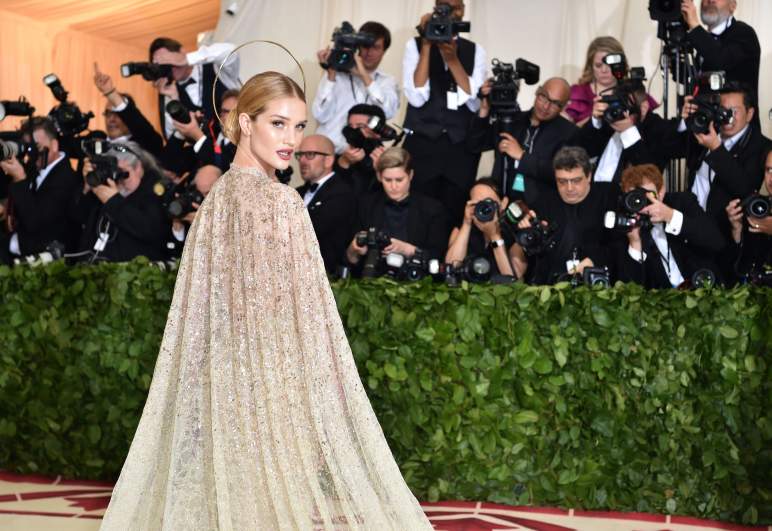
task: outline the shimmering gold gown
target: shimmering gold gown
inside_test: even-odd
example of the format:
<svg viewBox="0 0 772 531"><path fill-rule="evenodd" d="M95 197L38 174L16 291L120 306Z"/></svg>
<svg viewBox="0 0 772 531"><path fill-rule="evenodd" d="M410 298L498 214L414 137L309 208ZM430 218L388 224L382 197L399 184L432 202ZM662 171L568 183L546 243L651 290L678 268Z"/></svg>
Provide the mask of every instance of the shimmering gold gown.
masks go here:
<svg viewBox="0 0 772 531"><path fill-rule="evenodd" d="M173 299L146 406L102 524L102 530L138 531L179 530L428 530L433 529L401 476L359 378L326 275L313 228L303 203L295 190L275 182L256 169L232 167L217 182L199 210L189 234L178 273Z"/></svg>

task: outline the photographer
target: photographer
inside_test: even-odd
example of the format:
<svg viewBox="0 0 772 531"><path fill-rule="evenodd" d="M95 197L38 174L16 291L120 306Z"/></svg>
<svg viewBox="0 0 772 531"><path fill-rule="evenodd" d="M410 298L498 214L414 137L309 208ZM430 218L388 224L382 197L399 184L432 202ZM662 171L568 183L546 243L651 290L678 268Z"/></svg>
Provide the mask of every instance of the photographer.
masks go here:
<svg viewBox="0 0 772 531"><path fill-rule="evenodd" d="M687 38L697 53L696 64L700 71L725 71L727 80L744 84L757 94L759 89L759 75L761 51L759 41L755 31L751 26L734 18L733 14L737 6L737 0L702 0L698 18L694 0L682 0L681 5L682 14L688 27ZM707 30L700 25L700 20L706 25ZM758 126L758 115L755 119Z"/></svg>
<svg viewBox="0 0 772 531"><path fill-rule="evenodd" d="M164 239L169 230L169 223L159 197L153 192L153 186L160 178L161 173L151 155L141 149L136 142L111 143L103 162L93 163L89 159L84 166L84 187L77 206L79 217L84 225L79 247L82 253L90 255L90 260L128 261L138 256L144 256L151 260L165 260ZM89 174L95 175L100 184L93 186L89 185ZM99 164L107 164L105 169Z"/></svg>
<svg viewBox="0 0 772 531"><path fill-rule="evenodd" d="M357 139L364 147L359 147L348 144L335 162L335 172L347 182L354 192L357 198L375 192L380 186L376 177L375 167L380 156L385 150L379 134L368 127L369 120L373 117L378 117L382 122L386 119L383 111L379 106L364 104L356 104L348 112L347 126L349 135L356 130L362 137Z"/></svg>
<svg viewBox="0 0 772 531"><path fill-rule="evenodd" d="M635 222L633 227L626 227L627 243L617 246L616 259L616 269L618 281L636 282L650 289L676 288L690 281L698 270L709 270L716 276L719 270L712 259L724 246L724 241L715 223L700 207L693 195L688 192L666 192L665 181L659 169L653 164L628 167L621 176L621 186L627 200L621 203L630 203L636 208L615 215Z"/></svg>
<svg viewBox="0 0 772 531"><path fill-rule="evenodd" d="M608 55L605 61L612 57L621 62L614 65L620 78L619 84L611 91L595 97L590 121L580 128L574 140L576 144L584 148L592 159L597 160L594 178L596 182L618 182L623 170L629 166L645 164L654 164L663 171L672 154L677 150L678 136L674 134L672 124L653 112L643 84L642 73L640 78L622 77L631 75L620 72L627 72L626 60L623 55Z"/></svg>
<svg viewBox="0 0 772 531"><path fill-rule="evenodd" d="M171 227L171 234L167 236L166 246L168 259L173 260L181 257L184 244L187 234L188 229L194 220L200 203L194 201L190 203L189 208L183 208L180 216L172 218ZM219 167L214 165L204 165L199 168L193 177L192 187L199 194L201 199L205 198L217 180L223 173ZM177 201L181 204L186 203L187 199L181 201L178 193ZM171 208L171 204L167 208L168 215Z"/></svg>
<svg viewBox="0 0 772 531"><path fill-rule="evenodd" d="M133 99L130 95L117 92L111 77L100 71L97 63L94 62L94 83L97 88L107 100L108 104L104 112L107 137L111 141L124 141L133 140L144 149L155 156L160 156L163 145L163 139L137 107Z"/></svg>
<svg viewBox="0 0 772 531"><path fill-rule="evenodd" d="M182 122L172 118L172 123L176 132L168 141L162 157L164 167L168 167L177 173L185 173L207 165L217 165L223 173L228 170L235 154L236 148L222 132L219 122L213 117L207 122L202 124L203 117L202 113L185 110L188 116L188 122ZM222 95L218 111L221 119L224 124L228 115L235 106L238 98L239 90L227 90Z"/></svg>
<svg viewBox="0 0 772 531"><path fill-rule="evenodd" d="M727 250L731 258L733 276L733 280L757 282L754 277L772 268L772 201L770 197L772 190L772 149L768 149L765 159L764 172L764 180L758 195L754 194L743 200L737 199L730 201L726 208L727 217L730 223L732 240ZM768 278L765 285L770 285L772 278ZM751 200L758 205L754 209Z"/></svg>
<svg viewBox="0 0 772 531"><path fill-rule="evenodd" d="M413 177L410 154L402 147L391 147L382 154L376 167L378 179L383 186L382 190L362 199L359 204L354 226L357 233L374 227L384 233L387 238L382 248L376 250L383 256L393 252L408 258L413 257L419 248L426 259L440 258L444 253L448 238L448 227L446 215L441 205L433 199L411 191L411 181ZM361 270L361 258L368 254L369 247L358 245L355 236L346 250L346 258L349 264Z"/></svg>
<svg viewBox="0 0 772 531"><path fill-rule="evenodd" d="M603 60L609 55L617 55L626 56L622 45L616 38L609 36L602 36L594 39L588 46L585 63L582 74L577 83L570 87L570 102L565 110L565 114L581 128L590 120L596 97L613 89L618 83L618 79L612 74L612 68ZM659 105L651 96L647 95L649 111L655 110Z"/></svg>
<svg viewBox="0 0 772 531"><path fill-rule="evenodd" d="M13 257L32 255L42 252L55 240L69 248L77 238L77 229L68 217L68 208L79 187L78 177L71 168L67 154L60 150L56 129L49 118L37 116L23 125L24 130L31 131L32 140L36 148L31 160L20 161L16 156L0 161L0 168L12 181L8 190L8 224L10 231L0 243L0 257L3 263L11 263Z"/></svg>
<svg viewBox="0 0 772 531"><path fill-rule="evenodd" d="M496 275L521 276L525 270L524 259L520 248L516 246L510 234L502 232L500 222L501 213L506 209L509 201L505 196L502 200L495 180L491 178L481 178L476 181L470 192L469 200L466 205L463 222L460 227L453 228L450 236L448 249L445 258L445 262L457 266L463 263L467 256L485 256L491 264L491 274ZM489 221L481 221L476 213L476 206L486 200L496 205L495 216Z"/></svg>
<svg viewBox="0 0 772 531"><path fill-rule="evenodd" d="M586 151L580 147L562 147L556 154L553 160L556 188L539 185L541 189L536 201L529 205L532 209L527 218L518 223L521 229L531 228L531 220L538 216L542 225L552 229L554 245L548 247L542 252L528 258L528 282L535 284L551 284L570 274L581 274L586 267L610 267L609 247L616 235L604 229L603 221L605 213L616 205L619 189L615 183L592 183L591 165Z"/></svg>
<svg viewBox="0 0 772 531"><path fill-rule="evenodd" d="M738 84L726 84L720 95L720 108L711 109L699 108L691 97L687 97L682 112L682 120L677 129L681 132L680 156L686 156L689 175L689 188L696 197L700 205L717 223L725 239L729 240L731 232L725 209L732 199L744 199L760 186L763 177L761 170L770 141L756 128L751 125L756 109L753 104L754 98L750 90ZM694 133L686 127L690 117L706 112L700 122L709 121L706 133Z"/></svg>
<svg viewBox="0 0 772 531"><path fill-rule="evenodd" d="M321 135L312 135L303 139L295 156L299 163L300 173L305 184L296 190L302 196L312 222L326 270L333 274L340 263L351 235L350 231L355 205L355 200L353 192L346 182L333 171L334 159L334 146L330 139Z"/></svg>
<svg viewBox="0 0 772 531"><path fill-rule="evenodd" d="M533 106L529 111L516 111L512 117L511 133L501 132L498 139L493 139L494 127L490 122L491 105L488 100L491 88L491 80L486 81L480 91L483 96L478 114L471 122L467 145L474 153L496 148L492 176L498 181L498 186L510 200L523 199L529 179L535 179L554 186L554 173L552 167L552 160L556 151L572 138L576 131L576 126L559 114L568 101L569 89L568 83L561 78L551 78L537 89ZM509 165L504 172L503 164ZM508 177L504 183L504 175Z"/></svg>
<svg viewBox="0 0 772 531"><path fill-rule="evenodd" d="M347 120L347 114L350 108L359 103L375 105L383 109L386 119L390 119L396 115L399 107L399 90L395 78L377 69L384 55L391 43L391 35L388 29L380 23L371 21L362 25L359 29L359 34L366 33L373 37L374 41L371 46L361 45L353 58L355 63L348 72L339 71L328 65L318 87L312 107L313 116L320 123L315 132L329 138L334 142L336 153L340 154L345 148L346 142L341 132ZM320 64L327 64L332 49L328 47L317 53Z"/></svg>
<svg viewBox="0 0 772 531"><path fill-rule="evenodd" d="M181 44L174 39L159 37L152 42L149 49L150 61L157 64L172 66L173 82L166 78L157 79L153 84L159 93L159 108L161 128L166 138L170 138L175 131L171 116L165 111L168 100L178 100L189 110L202 112L204 124L214 117L212 94L214 88L216 102L221 102L225 90L239 88L239 57L235 53L219 70L222 63L236 47L229 43L216 43L202 47L193 52L185 53ZM215 84L217 71L221 72Z"/></svg>
<svg viewBox="0 0 772 531"><path fill-rule="evenodd" d="M475 180L480 154L471 152L466 146L466 137L475 112L479 110L480 103L476 96L485 79L486 55L482 46L459 36L456 30L439 38L432 32L427 33L427 28L447 28L463 31L464 0L436 0L434 13L422 15L419 25L420 36L407 42L403 62L403 86L408 105L404 126L416 132L405 140L404 147L412 154L416 175L415 190L440 200L455 223L461 220L468 192Z"/></svg>

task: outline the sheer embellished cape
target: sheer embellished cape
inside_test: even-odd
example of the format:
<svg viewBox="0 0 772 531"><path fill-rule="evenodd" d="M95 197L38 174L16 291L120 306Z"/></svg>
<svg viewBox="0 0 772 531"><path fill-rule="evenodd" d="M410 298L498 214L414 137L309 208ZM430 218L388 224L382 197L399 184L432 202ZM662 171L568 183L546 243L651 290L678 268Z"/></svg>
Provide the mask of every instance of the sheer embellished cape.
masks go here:
<svg viewBox="0 0 772 531"><path fill-rule="evenodd" d="M433 529L400 474L361 383L327 279L315 235L302 200L293 189L273 181L257 170L233 167L220 178L200 208L188 236L148 399L101 528L105 530L426 530Z"/></svg>

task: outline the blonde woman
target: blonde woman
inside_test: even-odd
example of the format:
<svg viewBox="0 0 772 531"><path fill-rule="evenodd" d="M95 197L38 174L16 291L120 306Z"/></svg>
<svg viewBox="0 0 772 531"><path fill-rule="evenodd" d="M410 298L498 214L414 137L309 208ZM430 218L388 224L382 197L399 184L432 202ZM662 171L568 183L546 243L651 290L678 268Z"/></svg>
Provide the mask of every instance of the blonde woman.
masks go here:
<svg viewBox="0 0 772 531"><path fill-rule="evenodd" d="M101 528L107 530L428 530L432 528L400 474L360 381L327 278L313 228L300 195L273 179L275 169L286 169L307 125L304 92L285 75L267 71L250 79L241 90L235 110L229 114L226 131L237 149L232 167L216 183L199 209L185 246L162 344L145 408Z"/></svg>

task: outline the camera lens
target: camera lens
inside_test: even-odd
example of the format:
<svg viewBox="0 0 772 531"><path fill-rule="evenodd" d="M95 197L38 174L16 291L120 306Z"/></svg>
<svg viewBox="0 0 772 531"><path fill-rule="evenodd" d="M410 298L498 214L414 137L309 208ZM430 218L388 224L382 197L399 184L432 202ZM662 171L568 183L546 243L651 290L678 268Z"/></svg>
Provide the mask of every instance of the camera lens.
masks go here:
<svg viewBox="0 0 772 531"><path fill-rule="evenodd" d="M498 206L498 204L493 200L489 198L479 202L475 205L474 214L477 220L483 223L492 221L495 217Z"/></svg>
<svg viewBox="0 0 772 531"><path fill-rule="evenodd" d="M747 214L753 217L760 218L768 216L770 212L770 203L766 198L762 197L755 197L749 202L746 210Z"/></svg>

